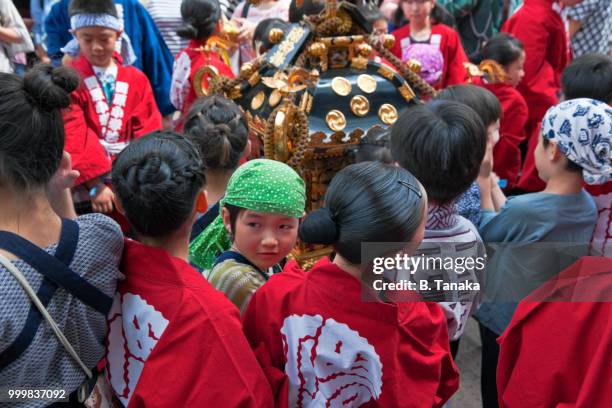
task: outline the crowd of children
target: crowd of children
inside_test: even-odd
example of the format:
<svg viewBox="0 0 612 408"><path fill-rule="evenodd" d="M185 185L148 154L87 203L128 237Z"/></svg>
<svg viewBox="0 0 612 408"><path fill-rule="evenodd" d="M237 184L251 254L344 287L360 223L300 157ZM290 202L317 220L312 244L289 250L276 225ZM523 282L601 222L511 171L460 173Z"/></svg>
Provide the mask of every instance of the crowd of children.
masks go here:
<svg viewBox="0 0 612 408"><path fill-rule="evenodd" d="M238 71L232 52L245 62L273 47L268 34L307 9L322 10L322 2L276 0L239 3L233 14L238 26L238 52L222 36L224 20L218 0L182 0L179 36L189 39L188 47L177 53L171 82L151 85L161 74L144 73L131 64L138 58L149 64L130 32L132 0L62 1L52 8L51 22L66 14L65 66L35 65L22 75L0 74L0 389L57 388L76 406L360 407L444 407L459 388L459 371L455 362L468 319L477 319L482 343L481 399L484 407L611 407L610 376L612 298L610 294L612 195L612 56L588 53L571 61L560 5L573 6L576 0L529 0L500 26L501 32L481 43L476 70L469 71L461 37L451 26L454 18L433 0L394 1L394 54L402 60L424 58L424 78L440 91L431 100L406 107L391 128L373 127L359 140L354 163L334 174L320 207L307 213L307 184L289 164L252 156L248 118L239 106L219 94L208 95L208 79L214 76L233 78ZM415 257L487 258L486 267L459 273L426 269L384 271L384 282L433 281L443 272L447 281L480 286L481 290L400 292L374 290L373 260L400 253ZM305 245L333 250L306 271L291 255L298 241ZM174 130L163 130L162 118L176 109ZM30 399L16 406L43 407L54 401Z"/></svg>

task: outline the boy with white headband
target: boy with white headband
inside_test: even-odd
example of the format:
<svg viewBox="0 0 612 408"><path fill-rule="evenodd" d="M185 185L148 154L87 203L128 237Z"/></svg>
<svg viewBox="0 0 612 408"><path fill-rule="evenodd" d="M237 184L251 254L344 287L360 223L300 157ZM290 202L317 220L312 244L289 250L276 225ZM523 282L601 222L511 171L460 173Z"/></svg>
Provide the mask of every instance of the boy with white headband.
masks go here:
<svg viewBox="0 0 612 408"><path fill-rule="evenodd" d="M134 54L129 39L123 32L123 28L112 0L73 0L69 5L73 39L65 48L73 51L79 50L80 54L71 64L82 76L82 84L72 95L72 104L65 114L65 150L71 154L74 168L81 173L77 180L74 194L75 204L91 202L92 211L108 213L113 210L113 193L108 184L107 176L111 168L111 163L115 156L124 149L132 139L161 128L161 117L148 79L141 71L128 65L133 62ZM121 53L116 51L119 40Z"/></svg>

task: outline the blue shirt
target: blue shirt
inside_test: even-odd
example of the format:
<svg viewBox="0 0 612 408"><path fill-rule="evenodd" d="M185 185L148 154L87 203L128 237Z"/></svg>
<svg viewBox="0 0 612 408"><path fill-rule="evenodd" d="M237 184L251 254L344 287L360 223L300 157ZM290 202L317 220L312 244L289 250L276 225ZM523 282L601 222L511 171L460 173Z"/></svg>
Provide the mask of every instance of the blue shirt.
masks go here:
<svg viewBox="0 0 612 408"><path fill-rule="evenodd" d="M587 255L589 243L597 218L597 211L593 198L583 189L579 194L563 195L544 193L533 193L509 198L498 214L492 211L482 211L482 216L478 227L482 238L488 246L488 260L486 270L484 302L476 314L477 319L485 326L497 334L501 334L509 324L519 301L534 290L572 264L581 256Z"/></svg>
<svg viewBox="0 0 612 408"><path fill-rule="evenodd" d="M160 33L152 19L144 7L136 0L115 0L115 4L122 6L123 21L126 33L130 39L137 59L133 65L144 72L151 84L158 107L162 115L168 115L174 112L175 108L171 103L169 98L172 74L173 58ZM45 29L47 33L46 43L49 56L58 66L63 56L61 49L73 38L70 32L70 18L68 12L68 7L70 0L61 0L52 7L45 21Z"/></svg>

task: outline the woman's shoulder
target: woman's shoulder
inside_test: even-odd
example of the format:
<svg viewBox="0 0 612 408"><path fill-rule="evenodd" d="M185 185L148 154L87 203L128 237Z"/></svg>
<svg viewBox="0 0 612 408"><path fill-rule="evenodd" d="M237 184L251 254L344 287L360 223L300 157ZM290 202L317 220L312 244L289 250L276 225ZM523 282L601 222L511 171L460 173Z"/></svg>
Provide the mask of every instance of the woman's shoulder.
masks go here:
<svg viewBox="0 0 612 408"><path fill-rule="evenodd" d="M79 232L78 247L92 257L97 258L110 257L118 261L123 249L124 238L120 226L112 219L102 214L94 213L80 216L76 220L79 226Z"/></svg>
<svg viewBox="0 0 612 408"><path fill-rule="evenodd" d="M459 38L459 35L455 29L445 24L441 23L437 23L432 25L432 34L440 34L448 37Z"/></svg>

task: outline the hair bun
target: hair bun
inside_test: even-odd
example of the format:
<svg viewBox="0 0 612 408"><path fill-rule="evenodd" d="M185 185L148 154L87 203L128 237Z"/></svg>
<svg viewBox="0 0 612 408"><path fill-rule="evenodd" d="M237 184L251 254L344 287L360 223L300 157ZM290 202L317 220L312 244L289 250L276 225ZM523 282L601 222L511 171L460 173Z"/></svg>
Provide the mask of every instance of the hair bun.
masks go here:
<svg viewBox="0 0 612 408"><path fill-rule="evenodd" d="M38 64L24 74L23 87L26 93L30 96L37 107L45 111L51 111L69 107L71 100L69 94L79 86L79 76L73 69L66 67L53 68L50 64Z"/></svg>
<svg viewBox="0 0 612 408"><path fill-rule="evenodd" d="M191 24L185 22L183 25L177 28L176 33L181 37L191 39L197 39L198 37L198 29Z"/></svg>
<svg viewBox="0 0 612 408"><path fill-rule="evenodd" d="M328 245L336 243L339 233L338 227L329 208L323 207L309 213L302 222L299 229L299 236L302 241L307 243Z"/></svg>

